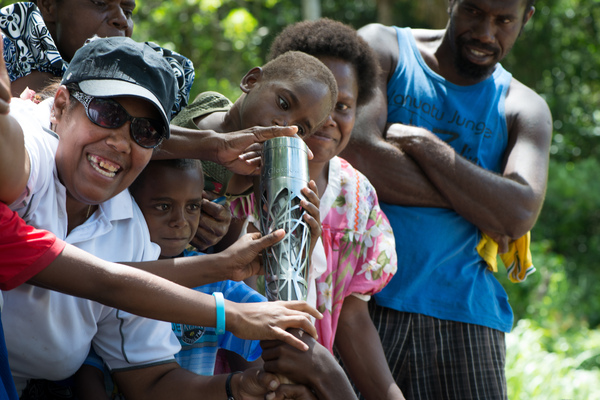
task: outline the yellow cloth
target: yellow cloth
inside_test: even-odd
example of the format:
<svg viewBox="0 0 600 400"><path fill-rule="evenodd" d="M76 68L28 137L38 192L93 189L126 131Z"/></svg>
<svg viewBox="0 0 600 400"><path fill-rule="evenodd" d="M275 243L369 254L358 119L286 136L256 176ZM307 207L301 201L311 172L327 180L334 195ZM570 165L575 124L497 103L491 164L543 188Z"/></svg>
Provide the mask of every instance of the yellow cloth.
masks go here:
<svg viewBox="0 0 600 400"><path fill-rule="evenodd" d="M508 276L511 281L516 283L524 281L530 273L536 272L533 265L530 247L530 231L526 235L510 243L508 252L499 255L507 269ZM482 237L476 249L480 255L486 262L490 271L494 272L498 271L497 265L498 245L495 241L486 234L482 232Z"/></svg>

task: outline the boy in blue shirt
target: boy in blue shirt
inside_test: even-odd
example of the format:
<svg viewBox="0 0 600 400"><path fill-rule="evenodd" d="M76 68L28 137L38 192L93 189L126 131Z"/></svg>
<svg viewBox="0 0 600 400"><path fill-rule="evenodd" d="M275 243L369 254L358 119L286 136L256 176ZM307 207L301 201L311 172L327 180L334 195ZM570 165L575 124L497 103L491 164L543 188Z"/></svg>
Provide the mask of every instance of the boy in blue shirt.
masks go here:
<svg viewBox="0 0 600 400"><path fill-rule="evenodd" d="M196 232L200 217L204 180L201 162L197 160L187 159L151 161L131 186L130 191L143 213L149 228L151 240L161 247L160 259L194 255L200 253L186 249ZM261 356L259 341L243 340L226 331L221 335L217 335L215 328L173 323L172 327L183 349L174 356L181 366L199 375L213 375L218 348L224 349L238 354L248 361L255 361ZM255 302L268 301L264 297L242 282L227 280L196 287L195 290L210 294L217 292L223 293L225 299L236 302Z"/></svg>

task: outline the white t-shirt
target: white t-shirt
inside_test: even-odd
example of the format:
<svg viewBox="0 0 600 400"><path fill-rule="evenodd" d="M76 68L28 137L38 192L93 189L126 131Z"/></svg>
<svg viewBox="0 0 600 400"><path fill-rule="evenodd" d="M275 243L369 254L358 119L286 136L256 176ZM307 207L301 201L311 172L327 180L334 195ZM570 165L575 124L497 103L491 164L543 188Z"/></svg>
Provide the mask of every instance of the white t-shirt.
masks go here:
<svg viewBox="0 0 600 400"><path fill-rule="evenodd" d="M91 301L28 285L23 285L4 294L5 305L2 314L10 365L18 390L22 390L28 378L59 380L71 376L82 364L88 354L91 344L111 369L124 369L142 365L174 361L173 355L181 349L169 323L140 317ZM25 143L31 162L31 171L26 190L19 200L10 206L28 223L36 227L46 229L65 241L108 261L138 261L157 260L161 249L152 242L142 213L127 190L99 206L98 210L83 224L72 230L67 237L66 190L58 179L54 158L59 138L48 129L51 101L35 105L29 101L14 99L11 103L11 114L20 122L25 134Z"/></svg>

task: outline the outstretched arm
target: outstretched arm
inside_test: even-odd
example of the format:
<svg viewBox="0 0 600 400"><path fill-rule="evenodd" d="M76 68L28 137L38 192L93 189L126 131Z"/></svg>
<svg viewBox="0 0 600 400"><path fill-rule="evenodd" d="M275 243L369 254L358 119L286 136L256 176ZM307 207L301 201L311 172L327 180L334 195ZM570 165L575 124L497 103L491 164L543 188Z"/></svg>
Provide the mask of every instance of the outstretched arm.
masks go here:
<svg viewBox="0 0 600 400"><path fill-rule="evenodd" d="M225 280L240 281L252 276L265 273L261 264L262 257L261 252L284 238L284 230L278 230L268 235L264 236L257 232L245 234L231 245L221 252L196 256L179 257L154 261L124 263L147 271L187 287L193 287Z"/></svg>
<svg viewBox="0 0 600 400"><path fill-rule="evenodd" d="M354 391L343 370L331 353L311 337L300 331L292 330L294 334L302 340L309 346L309 351L301 352L283 343L276 341L264 341L260 343L263 349L264 371L284 375L293 381L306 386L313 390L319 400L344 400L357 399ZM282 385L278 391L284 391L286 385Z"/></svg>
<svg viewBox="0 0 600 400"><path fill-rule="evenodd" d="M144 271L123 265L107 262L91 255L71 245L67 245L61 254L45 269L32 278L29 282L46 288L89 299L147 317L167 321L214 327L216 323L216 312L215 301L212 296L188 289ZM298 327L315 336L316 332L310 320L310 315L319 319L321 314L303 302L239 303L225 301L226 329L244 339L273 339L277 338L301 349L306 349L306 345L284 330L291 327Z"/></svg>
<svg viewBox="0 0 600 400"><path fill-rule="evenodd" d="M9 204L16 200L25 188L29 174L29 159L25 149L22 129L15 119L8 115L10 109L11 93L11 86L4 58L0 56L0 140L2 144L0 147L0 201ZM0 39L0 53L3 53L3 43Z"/></svg>

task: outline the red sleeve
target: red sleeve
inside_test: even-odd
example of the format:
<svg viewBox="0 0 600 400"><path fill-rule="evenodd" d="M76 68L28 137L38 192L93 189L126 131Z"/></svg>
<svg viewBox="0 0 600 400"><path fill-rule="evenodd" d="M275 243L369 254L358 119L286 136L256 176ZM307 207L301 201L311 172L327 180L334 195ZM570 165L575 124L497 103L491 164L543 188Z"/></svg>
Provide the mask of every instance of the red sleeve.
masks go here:
<svg viewBox="0 0 600 400"><path fill-rule="evenodd" d="M0 204L0 290L9 290L25 282L49 265L62 251L66 244L50 232L34 228L28 225L14 212L1 202Z"/></svg>

